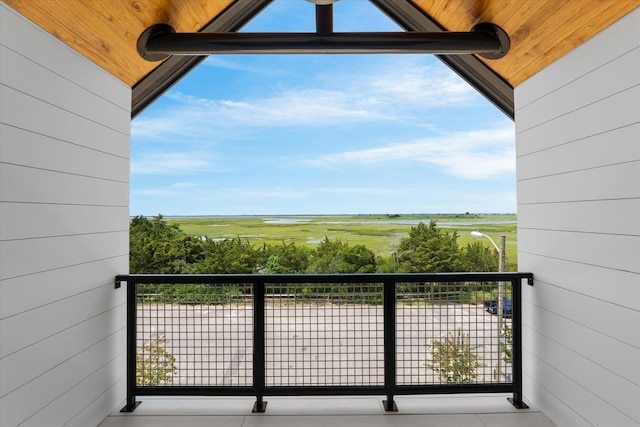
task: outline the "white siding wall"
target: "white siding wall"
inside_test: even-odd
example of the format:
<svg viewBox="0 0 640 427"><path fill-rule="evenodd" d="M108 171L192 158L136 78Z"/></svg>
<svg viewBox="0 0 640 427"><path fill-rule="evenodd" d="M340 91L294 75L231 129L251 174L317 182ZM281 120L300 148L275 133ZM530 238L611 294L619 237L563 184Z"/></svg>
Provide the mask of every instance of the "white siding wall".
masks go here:
<svg viewBox="0 0 640 427"><path fill-rule="evenodd" d="M98 68L0 2L0 397L0 423L3 427L22 426L95 426L111 411L123 402L125 394L125 288L114 290L114 275L128 272L128 227L130 88Z"/></svg>
<svg viewBox="0 0 640 427"><path fill-rule="evenodd" d="M516 103L519 270L535 273L535 286L524 288L524 368L525 398L538 406L559 426L590 426L619 427L640 425L640 8L630 14L516 88Z"/></svg>

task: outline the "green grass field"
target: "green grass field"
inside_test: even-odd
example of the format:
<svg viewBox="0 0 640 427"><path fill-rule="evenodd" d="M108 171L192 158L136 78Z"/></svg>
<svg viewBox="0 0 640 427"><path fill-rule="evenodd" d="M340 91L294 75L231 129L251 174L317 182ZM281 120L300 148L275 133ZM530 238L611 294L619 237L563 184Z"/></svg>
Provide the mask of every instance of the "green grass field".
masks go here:
<svg viewBox="0 0 640 427"><path fill-rule="evenodd" d="M240 237L254 245L271 244L294 241L296 245L316 245L326 237L332 240L339 239L352 245L362 244L379 255L387 255L393 253L401 239L407 236L411 228L421 222L436 221L439 228L449 232L457 231L459 247L464 247L470 242L479 240L488 246L492 244L485 238L478 239L470 236L471 231L476 230L488 235L499 245L499 235L506 235L507 248L506 252L507 264L516 265L517 258L516 214L417 214L415 215L326 215L308 216L304 215L254 216L164 217L168 222L178 224L182 230L189 234L217 239L234 238Z"/></svg>

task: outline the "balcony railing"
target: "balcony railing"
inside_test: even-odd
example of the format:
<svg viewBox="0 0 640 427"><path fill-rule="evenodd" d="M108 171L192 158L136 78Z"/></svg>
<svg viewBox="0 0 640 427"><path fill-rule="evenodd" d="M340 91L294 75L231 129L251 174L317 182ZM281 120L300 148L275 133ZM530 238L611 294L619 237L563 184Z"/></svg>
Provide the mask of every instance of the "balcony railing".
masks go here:
<svg viewBox="0 0 640 427"><path fill-rule="evenodd" d="M440 273L436 274L284 275L119 275L115 281L128 283L127 403L122 411L133 411L137 405L136 395L159 395L256 396L255 413L266 409L265 396L334 395L385 395L385 410L395 411L394 395L417 394L513 392L512 403L518 408L526 407L522 399L521 334L521 286L523 281L533 285L532 273Z"/></svg>

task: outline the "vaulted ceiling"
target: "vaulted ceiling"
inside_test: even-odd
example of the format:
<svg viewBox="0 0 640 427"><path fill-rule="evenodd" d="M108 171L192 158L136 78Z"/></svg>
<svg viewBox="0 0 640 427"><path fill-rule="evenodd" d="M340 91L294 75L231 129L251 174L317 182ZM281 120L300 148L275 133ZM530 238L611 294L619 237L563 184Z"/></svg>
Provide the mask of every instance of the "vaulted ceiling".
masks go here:
<svg viewBox="0 0 640 427"><path fill-rule="evenodd" d="M509 36L511 44L510 52L501 59L491 60L469 55L442 55L441 59L491 99L491 91L496 91L494 103L511 115L509 91L545 67L640 5L640 0L369 0L407 31L469 31L472 26L481 22L491 22L503 28ZM244 24L270 4L272 0L2 0L7 4L134 89L133 109L135 114L151 102L200 61L201 57L172 57L162 62L148 62L139 56L136 46L140 34L152 24L168 23L179 32L197 32L201 31L224 32L238 31Z"/></svg>

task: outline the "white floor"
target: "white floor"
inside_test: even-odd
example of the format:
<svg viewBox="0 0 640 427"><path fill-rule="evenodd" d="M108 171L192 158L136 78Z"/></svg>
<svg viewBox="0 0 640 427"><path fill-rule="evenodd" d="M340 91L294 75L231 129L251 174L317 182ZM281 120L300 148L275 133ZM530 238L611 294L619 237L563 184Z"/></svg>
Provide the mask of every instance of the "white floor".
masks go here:
<svg viewBox="0 0 640 427"><path fill-rule="evenodd" d="M397 396L395 399L399 412L385 413L382 404L383 397L265 397L268 404L265 413L254 415L251 411L255 398L153 397L141 397L142 404L132 413L114 412L97 427L176 427L180 426L197 427L212 426L231 427L273 426L284 427L292 426L315 427L376 427L380 426L409 427L417 426L476 427L556 427L542 412L534 408L517 410L506 399L509 395L466 395L440 396Z"/></svg>

